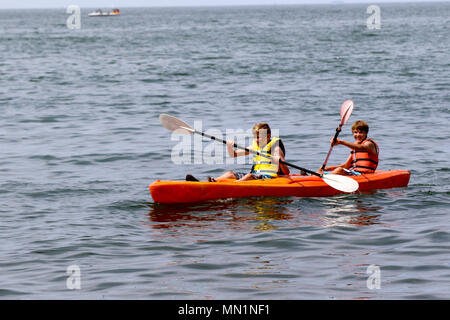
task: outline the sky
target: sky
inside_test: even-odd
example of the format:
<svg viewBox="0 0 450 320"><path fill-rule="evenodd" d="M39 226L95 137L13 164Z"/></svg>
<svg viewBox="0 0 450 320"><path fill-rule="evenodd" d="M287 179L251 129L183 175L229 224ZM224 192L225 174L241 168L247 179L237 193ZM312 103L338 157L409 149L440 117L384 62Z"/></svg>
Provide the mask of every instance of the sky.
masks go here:
<svg viewBox="0 0 450 320"><path fill-rule="evenodd" d="M106 9L116 7L120 8L127 7L145 7L154 6L158 7L175 6L210 6L215 5L219 6L226 5L272 5L316 3L326 4L333 3L364 3L377 4L391 2L433 2L429 0L0 0L0 9L15 8L65 8L70 5L77 5L82 8L102 8ZM450 0L444 0L442 1L449 2Z"/></svg>

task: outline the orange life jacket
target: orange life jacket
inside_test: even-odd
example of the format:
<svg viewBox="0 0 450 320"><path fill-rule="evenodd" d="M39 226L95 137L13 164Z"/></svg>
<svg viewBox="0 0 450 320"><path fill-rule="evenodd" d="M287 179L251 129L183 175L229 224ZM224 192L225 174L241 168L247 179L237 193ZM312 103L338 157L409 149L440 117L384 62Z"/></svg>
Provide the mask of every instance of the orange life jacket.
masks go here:
<svg viewBox="0 0 450 320"><path fill-rule="evenodd" d="M375 172L378 165L379 157L379 148L377 144L374 140L370 139L363 140L372 142L376 148L376 154L373 154L365 150L358 151L353 149L351 152L353 159L351 163L351 167L350 169L358 172L365 173L370 173Z"/></svg>

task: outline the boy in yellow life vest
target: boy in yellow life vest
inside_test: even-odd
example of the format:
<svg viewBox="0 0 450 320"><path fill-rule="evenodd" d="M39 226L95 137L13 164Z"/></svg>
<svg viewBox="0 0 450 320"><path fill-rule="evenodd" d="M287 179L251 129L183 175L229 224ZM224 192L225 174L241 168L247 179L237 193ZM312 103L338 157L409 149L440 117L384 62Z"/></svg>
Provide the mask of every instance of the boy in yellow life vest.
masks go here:
<svg viewBox="0 0 450 320"><path fill-rule="evenodd" d="M229 171L217 178L208 177L208 181L213 182L228 179L235 179L239 181L245 181L259 179L271 179L276 177L279 175L289 175L289 168L280 162L285 160L285 148L280 138L276 137L271 137L271 131L269 125L266 123L259 123L254 126L252 130L253 136L254 138L252 146L248 148L248 149L271 155L273 157L265 157L257 155L253 156L253 165L250 173L246 173ZM227 141L227 151L231 157L245 156L250 154L246 150L234 150L234 141Z"/></svg>
<svg viewBox="0 0 450 320"><path fill-rule="evenodd" d="M369 127L367 123L361 120L357 120L352 127L352 131L355 142L348 142L338 138L336 141L330 140L332 145L343 145L353 150L352 151L344 164L336 166L327 167L323 169L334 174L347 175L359 175L365 173L373 173L377 169L379 158L379 148L377 144L374 140L367 138ZM321 169L318 173L322 173Z"/></svg>

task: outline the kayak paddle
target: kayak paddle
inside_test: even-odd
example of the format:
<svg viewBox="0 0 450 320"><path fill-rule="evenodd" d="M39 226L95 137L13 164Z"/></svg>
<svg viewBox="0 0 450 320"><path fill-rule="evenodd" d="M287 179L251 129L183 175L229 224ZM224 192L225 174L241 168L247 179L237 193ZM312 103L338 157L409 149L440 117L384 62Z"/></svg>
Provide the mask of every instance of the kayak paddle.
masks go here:
<svg viewBox="0 0 450 320"><path fill-rule="evenodd" d="M333 141L336 142L336 140L340 132L342 127L348 120L353 110L354 105L352 100L346 100L341 106L340 113L341 121L338 128L336 128L336 132L334 136ZM328 161L330 155L333 148L333 145L331 145L325 160L320 170L324 170Z"/></svg>
<svg viewBox="0 0 450 320"><path fill-rule="evenodd" d="M282 160L279 161L281 163L299 170L302 170L323 179L323 181L333 188L343 192L355 192L359 187L358 182L346 176L331 174L321 174L295 165ZM161 124L167 129L171 131L175 131L182 134L190 134L195 133L219 142L226 144L226 141L196 130L192 128L185 122L175 117L165 114L161 114L159 117ZM261 153L238 145L234 142L234 147L238 149L244 150L249 153L255 154L267 158L274 158L270 155Z"/></svg>

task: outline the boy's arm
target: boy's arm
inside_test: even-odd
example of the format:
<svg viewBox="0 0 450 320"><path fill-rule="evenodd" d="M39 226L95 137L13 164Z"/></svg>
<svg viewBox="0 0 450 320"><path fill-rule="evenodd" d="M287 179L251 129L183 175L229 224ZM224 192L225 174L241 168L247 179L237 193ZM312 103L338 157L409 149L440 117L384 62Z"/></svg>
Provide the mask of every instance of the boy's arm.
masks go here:
<svg viewBox="0 0 450 320"><path fill-rule="evenodd" d="M340 167L345 168L347 169L351 167L352 157L352 155L350 154L347 159L346 162L340 165L336 166L332 166L324 168L324 171L332 171L337 168Z"/></svg>
<svg viewBox="0 0 450 320"><path fill-rule="evenodd" d="M273 157L273 162L276 163L285 175L289 175L290 171L288 167L285 165L279 162L279 160L285 161L284 154L282 150L278 145L274 150Z"/></svg>
<svg viewBox="0 0 450 320"><path fill-rule="evenodd" d="M235 150L234 148L234 144L235 142L231 140L228 140L227 143L227 150L230 157L236 157L240 156L249 155L249 152L248 152L244 150Z"/></svg>

